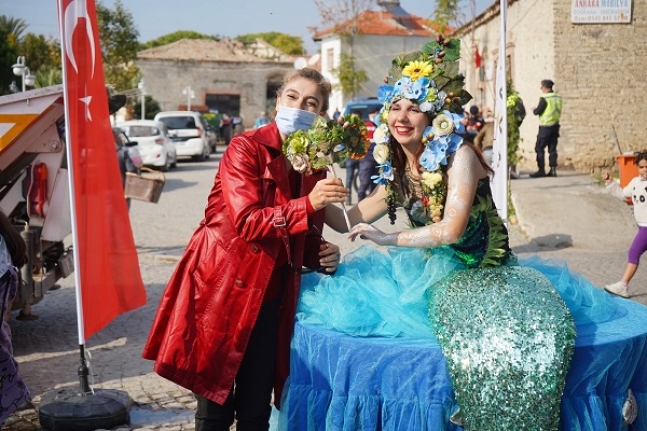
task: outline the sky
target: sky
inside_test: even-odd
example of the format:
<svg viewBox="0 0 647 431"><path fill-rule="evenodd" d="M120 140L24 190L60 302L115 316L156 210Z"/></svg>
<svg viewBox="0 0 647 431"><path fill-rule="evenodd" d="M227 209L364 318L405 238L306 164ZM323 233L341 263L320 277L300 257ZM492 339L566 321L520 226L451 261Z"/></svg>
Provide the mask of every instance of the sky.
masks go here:
<svg viewBox="0 0 647 431"><path fill-rule="evenodd" d="M317 8L313 0L126 0L122 0L123 7L132 14L142 42L147 42L160 36L180 30L192 30L203 34L230 37L235 37L243 34L276 31L301 37L309 56L317 52L318 44L312 41L310 27L324 28L321 23ZM58 38L56 0L0 0L0 13L11 17L24 19L27 25L26 33L30 32ZM435 7L435 0L401 0L401 6L410 13L425 17L431 16ZM492 0L475 0L477 14L492 4ZM116 0L102 0L106 7L113 8ZM461 0L461 3L468 12L467 0Z"/></svg>

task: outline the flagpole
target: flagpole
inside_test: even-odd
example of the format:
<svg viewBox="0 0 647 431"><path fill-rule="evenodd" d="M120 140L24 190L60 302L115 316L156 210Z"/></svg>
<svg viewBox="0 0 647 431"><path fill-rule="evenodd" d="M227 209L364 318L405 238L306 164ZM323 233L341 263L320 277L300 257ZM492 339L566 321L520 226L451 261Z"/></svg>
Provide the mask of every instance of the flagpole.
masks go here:
<svg viewBox="0 0 647 431"><path fill-rule="evenodd" d="M493 167L495 171L493 179L493 198L499 214L506 225L508 221L508 180L509 176L508 172L507 149L507 89L506 44L507 0L500 0L500 24L499 55L497 66L496 83L496 103L495 107L496 123L493 153Z"/></svg>
<svg viewBox="0 0 647 431"><path fill-rule="evenodd" d="M72 237L77 320L80 355L80 364L78 371L80 390L69 388L56 389L43 394L39 411L39 420L41 427L54 430L79 431L89 431L99 429L110 429L129 422L128 410L132 400L125 391L105 389L93 390L89 384L89 368L85 352L85 338L81 284L82 280L81 274L80 249L77 204L75 190L74 172L75 166L72 148L73 142L71 129L78 126L71 119L70 106L78 101L70 99L66 50L66 42L72 35L66 34L65 15L67 9L71 9L78 15L89 20L87 2L95 0L73 0L77 3L69 3L69 0L57 0L61 46L64 98L66 155L68 166L68 178L70 198L71 224Z"/></svg>
<svg viewBox="0 0 647 431"><path fill-rule="evenodd" d="M63 79L64 96L65 128L66 154L68 169L68 178L70 201L71 223L72 241L75 247L75 252L73 253L74 267L75 290L77 321L77 327L81 358L81 364L78 371L80 380L81 392L85 394L92 393L92 389L89 386L88 378L89 372L85 356L84 347L85 342L83 312L83 307L81 285L81 269L80 258L77 246L79 242L75 192L74 169L74 164L71 135L68 128L72 127L70 120L70 102L68 99L68 94L69 87L67 79ZM62 72L64 77L67 76L67 65L65 53L66 48L65 43L61 43ZM65 40L65 27L59 21L60 37L61 42ZM62 2L57 0L59 19L63 18Z"/></svg>

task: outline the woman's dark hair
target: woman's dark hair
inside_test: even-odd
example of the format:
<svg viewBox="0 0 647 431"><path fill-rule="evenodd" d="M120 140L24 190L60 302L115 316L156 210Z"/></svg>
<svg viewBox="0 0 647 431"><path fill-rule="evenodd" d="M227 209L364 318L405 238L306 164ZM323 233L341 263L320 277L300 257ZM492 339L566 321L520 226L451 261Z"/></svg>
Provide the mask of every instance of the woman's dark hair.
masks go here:
<svg viewBox="0 0 647 431"><path fill-rule="evenodd" d="M332 87L330 83L320 72L315 69L309 68L301 68L303 69L294 70L287 73L284 77L282 85L277 92L277 96L280 96L288 83L297 78L305 78L315 83L318 87L319 91L323 97L322 106L319 113L328 111L329 107L329 99L332 91Z"/></svg>
<svg viewBox="0 0 647 431"><path fill-rule="evenodd" d="M647 151L642 151L637 154L636 161L635 160L636 166L640 161L644 160L647 160Z"/></svg>
<svg viewBox="0 0 647 431"><path fill-rule="evenodd" d="M5 241L12 260L13 265L19 268L23 266L27 261L26 246L22 237L6 215L0 211L0 233Z"/></svg>

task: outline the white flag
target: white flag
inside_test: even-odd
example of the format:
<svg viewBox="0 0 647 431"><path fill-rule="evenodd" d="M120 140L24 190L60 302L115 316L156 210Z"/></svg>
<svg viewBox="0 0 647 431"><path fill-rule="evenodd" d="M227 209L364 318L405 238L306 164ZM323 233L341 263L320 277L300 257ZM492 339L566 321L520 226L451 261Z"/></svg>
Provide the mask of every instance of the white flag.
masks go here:
<svg viewBox="0 0 647 431"><path fill-rule="evenodd" d="M494 202L502 219L507 225L508 209L507 203L508 197L508 174L507 151L507 109L506 104L507 98L506 77L506 32L507 10L507 0L500 0L500 27L499 56L496 73L495 130L493 150L493 159L492 166L495 172L491 183Z"/></svg>

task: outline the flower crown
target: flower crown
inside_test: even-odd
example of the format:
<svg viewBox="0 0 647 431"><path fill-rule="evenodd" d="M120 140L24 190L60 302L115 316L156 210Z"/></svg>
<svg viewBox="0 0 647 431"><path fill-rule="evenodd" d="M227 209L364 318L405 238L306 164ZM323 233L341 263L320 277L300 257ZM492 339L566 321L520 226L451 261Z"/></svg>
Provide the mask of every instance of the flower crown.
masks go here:
<svg viewBox="0 0 647 431"><path fill-rule="evenodd" d="M423 134L422 142L425 146L419 160L422 173L421 185L425 195L424 204L427 222L431 223L440 220L446 192L446 183L439 181L441 166L447 165L447 156L456 151L463 142L462 134L466 131L461 121L463 117L463 105L467 104L472 97L464 88L464 76L458 72L458 61L460 50L460 41L456 39L445 39L439 34L435 40L424 45L421 50L395 58L383 85L378 88L378 98L385 104L375 120L377 126L373 138L376 144L374 148L373 155L378 164L379 174L372 177L375 183L386 185L388 193L387 201L391 223L395 222L395 203L397 196L392 184L394 177L392 162L391 136L386 122L391 105L401 99L407 99L418 104L420 110L430 116L432 124L426 128Z"/></svg>
<svg viewBox="0 0 647 431"><path fill-rule="evenodd" d="M283 144L282 150L295 170L301 173L311 174L313 170L329 167L334 163L340 163L349 158L358 160L366 156L370 143L367 133L367 128L363 121L356 115L348 115L339 119L326 121L323 117L318 117L313 124L312 128L308 130L298 130L287 137Z"/></svg>

